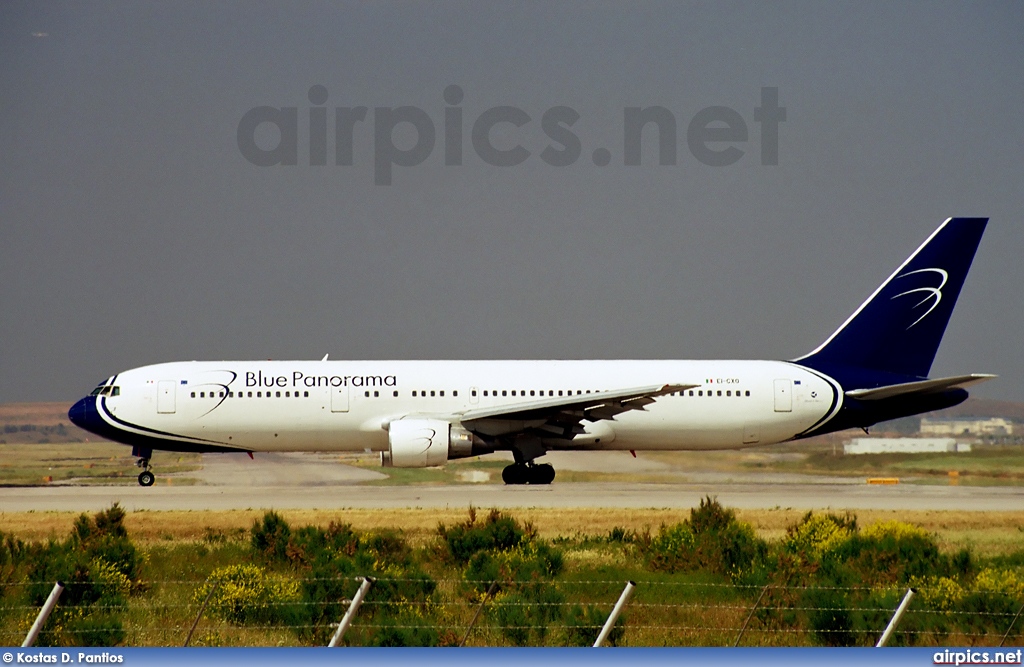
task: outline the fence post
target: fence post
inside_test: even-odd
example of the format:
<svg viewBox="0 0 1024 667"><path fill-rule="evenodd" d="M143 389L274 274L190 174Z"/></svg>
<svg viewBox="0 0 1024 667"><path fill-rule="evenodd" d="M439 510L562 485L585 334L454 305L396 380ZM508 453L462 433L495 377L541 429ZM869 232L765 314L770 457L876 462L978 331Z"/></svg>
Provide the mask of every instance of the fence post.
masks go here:
<svg viewBox="0 0 1024 667"><path fill-rule="evenodd" d="M493 581L490 585L482 600L461 641L458 647L463 647L465 644L471 631L483 610L486 603L494 592L497 585L497 581Z"/></svg>
<svg viewBox="0 0 1024 667"><path fill-rule="evenodd" d="M609 616L593 646L594 647L600 647L606 639L623 608L630 598L636 585L634 581L627 581L626 585L620 597Z"/></svg>
<svg viewBox="0 0 1024 667"><path fill-rule="evenodd" d="M59 598L64 588L63 582L57 581L29 631L21 647L31 647L37 638L46 620L56 605Z"/></svg>
<svg viewBox="0 0 1024 667"><path fill-rule="evenodd" d="M1011 631L1022 612L1024 612L1024 603L1018 611L1012 620L1007 629L998 646L1002 647L1009 636Z"/></svg>
<svg viewBox="0 0 1024 667"><path fill-rule="evenodd" d="M372 584L373 579L369 577L358 577L357 580L362 582L330 641L327 647L336 647L339 643L347 629L350 625Z"/></svg>
<svg viewBox="0 0 1024 667"><path fill-rule="evenodd" d="M214 583L203 602L199 610L195 620L191 627L184 643L183 642L183 647L188 647L194 632L209 602L220 583L220 579L217 579Z"/></svg>
<svg viewBox="0 0 1024 667"><path fill-rule="evenodd" d="M766 585L762 590L759 596L755 602L748 615L745 622L740 630L734 643L734 647L737 647L753 615L770 586Z"/></svg>
<svg viewBox="0 0 1024 667"><path fill-rule="evenodd" d="M902 617L915 593L914 588L909 588L878 642L875 647L884 647L895 629L898 623Z"/></svg>

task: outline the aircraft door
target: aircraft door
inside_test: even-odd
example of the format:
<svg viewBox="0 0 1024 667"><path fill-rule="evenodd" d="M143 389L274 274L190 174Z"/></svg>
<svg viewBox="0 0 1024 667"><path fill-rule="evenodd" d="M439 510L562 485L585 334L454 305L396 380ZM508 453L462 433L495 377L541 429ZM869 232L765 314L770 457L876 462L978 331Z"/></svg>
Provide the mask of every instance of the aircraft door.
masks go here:
<svg viewBox="0 0 1024 667"><path fill-rule="evenodd" d="M478 404L479 400L479 391L478 387L470 387L469 395L471 404Z"/></svg>
<svg viewBox="0 0 1024 667"><path fill-rule="evenodd" d="M347 386L331 387L331 411L337 413L349 412L349 390Z"/></svg>
<svg viewBox="0 0 1024 667"><path fill-rule="evenodd" d="M788 379L776 379L774 382L774 408L775 412L791 412L793 403L792 398L792 380Z"/></svg>
<svg viewBox="0 0 1024 667"><path fill-rule="evenodd" d="M172 414L176 412L176 390L177 382L173 381L159 381L157 391L157 412L160 414Z"/></svg>

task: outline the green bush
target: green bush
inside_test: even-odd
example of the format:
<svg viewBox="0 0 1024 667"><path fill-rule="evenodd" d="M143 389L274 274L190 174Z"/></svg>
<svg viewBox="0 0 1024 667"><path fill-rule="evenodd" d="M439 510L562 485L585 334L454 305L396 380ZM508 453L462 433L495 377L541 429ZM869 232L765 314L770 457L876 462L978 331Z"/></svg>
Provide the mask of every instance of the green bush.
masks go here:
<svg viewBox="0 0 1024 667"><path fill-rule="evenodd" d="M512 516L501 513L498 509L492 509L484 521L478 522L475 508L470 507L467 521L450 527L440 524L437 529L446 547L446 554L457 564L464 565L479 551L501 551L515 548L525 541L533 540L535 530L528 524L521 526Z"/></svg>
<svg viewBox="0 0 1024 667"><path fill-rule="evenodd" d="M832 589L807 589L802 597L803 604L808 611L808 625L818 643L825 646L856 646L856 636L853 631L854 627L854 620L846 597L845 592Z"/></svg>
<svg viewBox="0 0 1024 667"><path fill-rule="evenodd" d="M733 511L724 508L714 499L709 496L701 500L700 505L692 510L689 520L670 526L662 526L656 537L638 540L638 548L649 569L668 572L702 570L735 577L752 568L759 559L763 559L767 552L767 544L758 538L750 525L737 521Z"/></svg>
<svg viewBox="0 0 1024 667"><path fill-rule="evenodd" d="M291 536L291 530L287 523L280 515L273 511L267 511L261 520L254 520L251 532L251 544L254 551L271 561L286 561L288 556L288 547Z"/></svg>

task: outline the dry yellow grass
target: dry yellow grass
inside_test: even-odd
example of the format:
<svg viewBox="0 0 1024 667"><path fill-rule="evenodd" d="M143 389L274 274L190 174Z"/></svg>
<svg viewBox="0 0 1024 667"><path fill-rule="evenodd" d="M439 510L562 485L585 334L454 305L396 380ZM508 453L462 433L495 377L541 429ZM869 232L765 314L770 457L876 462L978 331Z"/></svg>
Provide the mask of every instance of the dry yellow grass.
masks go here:
<svg viewBox="0 0 1024 667"><path fill-rule="evenodd" d="M879 521L896 520L912 523L937 534L944 550L970 546L978 555L994 555L1024 548L1024 512L907 511L864 510L856 512L859 524L865 526ZM531 522L543 538L578 535L604 535L617 526L638 531L648 527L655 532L661 524L671 524L688 518L690 510L594 508L569 508L565 509L526 509L509 511L518 519ZM326 525L332 521L345 522L362 531L390 528L402 530L411 541L419 544L435 536L438 523L452 524L466 519L466 510L410 509L347 509L343 510L283 510L279 512L294 527L305 525ZM130 534L141 543L171 540L202 540L210 531L227 535L246 530L264 513L258 510L231 511L146 511L129 513L125 521ZM37 540L67 535L77 514L72 512L30 512L26 513L0 513L0 530L27 540ZM797 522L805 512L789 509L736 510L739 520L750 523L762 538L775 539L783 535L787 526ZM489 510L481 507L477 512L482 515Z"/></svg>

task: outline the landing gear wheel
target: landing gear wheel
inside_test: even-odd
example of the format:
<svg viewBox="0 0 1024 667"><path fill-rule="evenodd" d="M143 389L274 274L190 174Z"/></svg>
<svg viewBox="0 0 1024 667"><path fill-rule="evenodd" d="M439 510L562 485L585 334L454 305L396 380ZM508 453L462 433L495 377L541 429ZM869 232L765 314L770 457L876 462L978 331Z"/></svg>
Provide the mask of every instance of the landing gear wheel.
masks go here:
<svg viewBox="0 0 1024 667"><path fill-rule="evenodd" d="M546 485L550 484L555 478L555 469L549 464L540 464L532 467L530 471L530 484Z"/></svg>
<svg viewBox="0 0 1024 667"><path fill-rule="evenodd" d="M502 472L502 478L505 484L510 485L521 485L525 484L538 485L546 485L551 483L555 477L555 471L552 465L546 464L513 464L504 468Z"/></svg>
<svg viewBox="0 0 1024 667"><path fill-rule="evenodd" d="M527 483L529 479L529 470L525 465L519 464L512 464L503 468L502 475L503 482L508 485L522 485Z"/></svg>
<svg viewBox="0 0 1024 667"><path fill-rule="evenodd" d="M155 477L153 473L147 470L142 472L138 476L138 482L141 486L145 487L152 486L155 481Z"/></svg>

